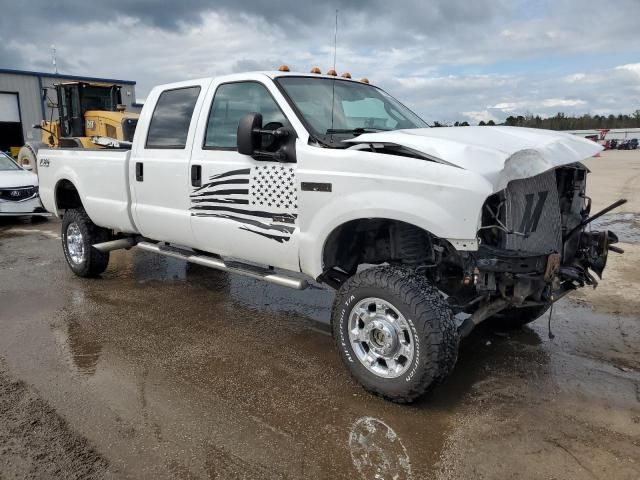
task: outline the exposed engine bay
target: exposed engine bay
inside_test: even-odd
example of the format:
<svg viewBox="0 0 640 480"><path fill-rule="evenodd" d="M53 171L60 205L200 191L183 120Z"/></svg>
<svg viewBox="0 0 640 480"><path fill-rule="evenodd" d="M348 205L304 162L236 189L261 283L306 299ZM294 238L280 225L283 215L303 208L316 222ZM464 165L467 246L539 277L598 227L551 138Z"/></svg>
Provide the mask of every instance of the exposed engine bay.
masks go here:
<svg viewBox="0 0 640 480"><path fill-rule="evenodd" d="M470 327L506 308L549 305L574 289L588 285L596 287L605 267L609 250L619 253L624 251L612 245L619 240L611 231L590 231L589 222L626 201L621 200L590 218L591 201L586 194L586 181L588 170L583 164L575 163L548 171L533 177L509 182L506 188L490 196L483 206L481 227L478 233L480 244L477 252L446 252L437 268L428 273L450 297L450 302L458 311L472 314Z"/></svg>

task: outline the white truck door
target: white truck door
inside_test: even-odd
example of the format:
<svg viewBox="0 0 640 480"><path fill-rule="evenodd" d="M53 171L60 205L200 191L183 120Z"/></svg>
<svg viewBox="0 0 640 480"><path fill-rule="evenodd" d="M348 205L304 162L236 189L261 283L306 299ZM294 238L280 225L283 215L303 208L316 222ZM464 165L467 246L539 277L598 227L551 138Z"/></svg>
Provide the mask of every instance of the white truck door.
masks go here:
<svg viewBox="0 0 640 480"><path fill-rule="evenodd" d="M192 184L189 197L191 222L197 248L217 254L239 258L260 264L299 271L298 250L298 183L296 177L296 164L259 160L237 153L237 129L240 118L247 113L256 112L263 115L263 128L270 129L291 125L274 98L278 93L272 85L267 85L256 80L220 83L216 88L211 88L205 103L191 159L191 172Z"/></svg>
<svg viewBox="0 0 640 480"><path fill-rule="evenodd" d="M194 81L162 91L153 91L148 100L155 106L152 114L147 117L145 124L138 126L137 137L130 165L131 173L130 177L135 197L135 220L140 232L145 236L157 240L191 246L194 240L191 228L188 196L190 192L189 169L189 159L196 128L196 121L202 101L208 85L206 82Z"/></svg>

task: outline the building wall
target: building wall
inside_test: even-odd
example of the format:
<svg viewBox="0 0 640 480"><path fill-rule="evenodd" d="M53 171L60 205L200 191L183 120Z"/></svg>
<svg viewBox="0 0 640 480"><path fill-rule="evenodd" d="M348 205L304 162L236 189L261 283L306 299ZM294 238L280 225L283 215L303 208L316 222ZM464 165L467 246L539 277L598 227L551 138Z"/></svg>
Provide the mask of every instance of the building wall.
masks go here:
<svg viewBox="0 0 640 480"><path fill-rule="evenodd" d="M37 77L28 76L16 74L8 74L0 73L0 91L5 92L13 92L18 93L19 99L20 114L23 130L24 140L28 142L40 137L39 132L30 127L34 124L39 123L42 118L42 107L41 107L39 86Z"/></svg>
<svg viewBox="0 0 640 480"><path fill-rule="evenodd" d="M41 131L32 128L32 125L40 123L44 118L49 119L53 110L43 102L41 96L41 86L51 86L56 83L71 81L80 81L84 79L77 77L68 78L63 76L24 74L0 72L0 92L17 92L19 97L21 120L25 142L41 139ZM119 83L104 79L104 83L115 83L121 86L122 101L127 107L128 111L139 111L139 107L133 106L136 102L135 89L135 84ZM57 99L54 91L50 89L49 94L52 100L56 103ZM92 78L84 80L98 82L101 80ZM54 119L57 119L57 112L54 108Z"/></svg>

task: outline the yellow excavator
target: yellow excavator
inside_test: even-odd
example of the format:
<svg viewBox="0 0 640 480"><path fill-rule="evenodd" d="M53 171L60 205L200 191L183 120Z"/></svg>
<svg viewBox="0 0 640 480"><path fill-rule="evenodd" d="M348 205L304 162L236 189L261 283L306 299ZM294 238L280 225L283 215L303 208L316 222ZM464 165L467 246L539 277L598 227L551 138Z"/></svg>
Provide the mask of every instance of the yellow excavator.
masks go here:
<svg viewBox="0 0 640 480"><path fill-rule="evenodd" d="M36 155L39 148L118 148L130 145L139 117L138 113L126 112L122 103L120 86L112 84L81 82L64 82L48 87L44 87L42 91L43 101L47 101L51 111L50 119L33 126L41 131L41 142L28 142L18 152L18 164L37 173ZM51 99L48 93L49 88L55 90L56 102ZM54 119L54 111L57 111L57 119Z"/></svg>

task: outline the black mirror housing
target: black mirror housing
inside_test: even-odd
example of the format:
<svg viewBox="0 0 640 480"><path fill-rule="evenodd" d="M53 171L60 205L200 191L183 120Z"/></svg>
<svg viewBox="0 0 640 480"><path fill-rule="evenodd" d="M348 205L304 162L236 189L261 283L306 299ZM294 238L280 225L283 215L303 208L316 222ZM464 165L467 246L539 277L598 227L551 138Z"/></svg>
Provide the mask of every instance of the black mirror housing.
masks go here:
<svg viewBox="0 0 640 480"><path fill-rule="evenodd" d="M237 133L237 146L239 154L254 156L260 145L260 134L255 131L262 129L262 116L260 113L252 112L244 115L239 121Z"/></svg>
<svg viewBox="0 0 640 480"><path fill-rule="evenodd" d="M295 163L296 159L295 142L297 137L292 129L281 126L277 128L269 129L264 129L262 123L263 119L260 113L252 112L244 115L239 121L237 133L237 147L238 153L250 156L257 160ZM262 142L264 134L273 137L273 145L264 148ZM266 126L274 126L272 122Z"/></svg>

